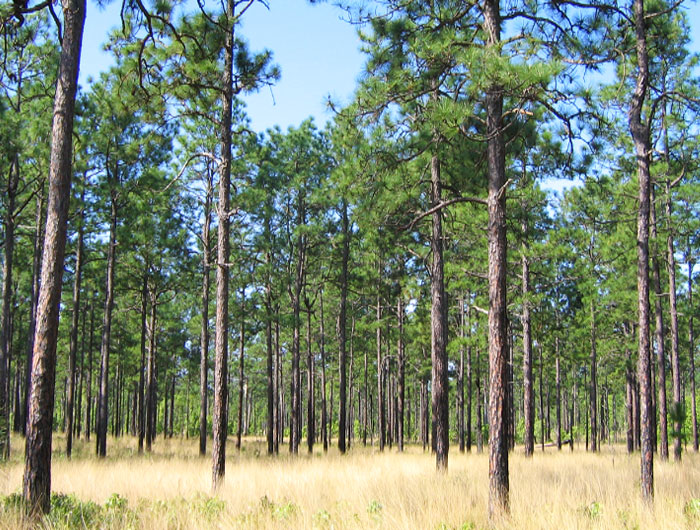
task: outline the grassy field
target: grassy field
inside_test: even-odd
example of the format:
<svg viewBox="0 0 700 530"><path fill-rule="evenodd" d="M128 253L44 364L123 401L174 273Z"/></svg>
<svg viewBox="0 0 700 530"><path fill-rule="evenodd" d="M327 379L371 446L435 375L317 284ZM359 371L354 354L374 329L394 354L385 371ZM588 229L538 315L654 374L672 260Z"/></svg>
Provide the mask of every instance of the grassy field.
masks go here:
<svg viewBox="0 0 700 530"><path fill-rule="evenodd" d="M488 463L486 454L462 454L451 448L448 474L442 477L434 472L434 457L412 446L403 454L387 450L383 455L371 448L354 447L346 457L334 451L290 458L285 451L277 458L266 457L261 441L247 439L241 453L228 446L226 484L214 497L211 492L211 461L197 456L197 440L157 440L152 454L138 457L134 439L108 440L108 458L101 461L93 457L94 445L79 440L71 462L59 451L54 454L52 474L54 497L52 514L41 523L48 528L96 527L101 528L320 528L465 529L489 527L486 510L488 493ZM655 461L656 503L649 509L639 499L639 455L628 457L622 447L611 446L598 455L549 448L527 461L518 447L510 458L511 516L492 526L513 529L612 528L667 529L700 528L700 456L686 452L682 466ZM16 504L23 473L23 440L14 439L11 461L0 465L0 530L28 526ZM54 446L64 449L61 435L54 437Z"/></svg>

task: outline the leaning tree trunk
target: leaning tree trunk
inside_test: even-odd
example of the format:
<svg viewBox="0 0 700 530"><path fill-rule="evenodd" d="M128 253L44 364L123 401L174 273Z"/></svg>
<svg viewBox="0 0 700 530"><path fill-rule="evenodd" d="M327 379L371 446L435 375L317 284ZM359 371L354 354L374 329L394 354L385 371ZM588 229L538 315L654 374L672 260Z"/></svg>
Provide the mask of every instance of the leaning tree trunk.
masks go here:
<svg viewBox="0 0 700 530"><path fill-rule="evenodd" d="M114 302L114 276L116 261L116 239L117 217L116 189L112 188L111 193L110 237L109 241L107 265L106 291L103 318L103 325L101 347L101 370L97 420L97 455L103 459L106 455L106 442L108 426L108 403L109 381L109 363L112 314ZM112 178L116 180L116 175Z"/></svg>
<svg viewBox="0 0 700 530"><path fill-rule="evenodd" d="M339 411L339 427L338 448L341 453L346 452L346 439L347 401L346 392L347 386L346 361L346 314L348 281L349 237L348 206L346 199L343 197L341 210L342 230L343 241L342 246L340 284L340 304L338 318L339 366L339 392L340 396Z"/></svg>
<svg viewBox="0 0 700 530"><path fill-rule="evenodd" d="M226 34L224 46L225 64L222 82L222 107L220 139L221 143L221 162L219 176L218 230L216 274L216 297L215 352L212 468L212 484L214 491L223 483L225 472L225 450L227 434L228 416L227 405L228 401L227 380L228 350L228 306L229 274L228 265L230 250L230 192L232 136L231 132L233 100L234 24L234 0L226 0L226 19L229 30Z"/></svg>
<svg viewBox="0 0 700 530"><path fill-rule="evenodd" d="M78 346L78 335L80 303L81 278L83 255L84 213L83 204L85 191L83 187L80 206L81 210L78 231L78 237L76 249L76 258L73 289L73 309L70 334L68 383L66 409L66 454L67 458L71 458L73 442L75 390L76 382L76 358Z"/></svg>
<svg viewBox="0 0 700 530"><path fill-rule="evenodd" d="M449 436L449 407L448 396L449 392L447 374L448 367L447 358L447 304L444 283L442 212L439 206L442 202L441 189L440 160L435 154L431 161L431 208L436 209L432 215L432 233L430 242L432 254L431 275L431 347L432 369L432 414L434 422L434 428L436 460L436 466L439 471L446 471L448 466Z"/></svg>
<svg viewBox="0 0 700 530"><path fill-rule="evenodd" d="M633 6L636 35L636 44L638 71L635 87L629 111L629 126L636 153L639 188L637 222L637 273L638 295L638 329L639 351L638 367L640 391L641 449L641 490L643 499L649 502L653 500L654 493L653 478L653 433L650 331L649 298L649 233L650 189L651 185L649 159L651 149L649 125L642 121L642 112L649 84L649 61L646 43L644 0L634 0Z"/></svg>
<svg viewBox="0 0 700 530"><path fill-rule="evenodd" d="M665 332L663 318L662 297L664 296L662 292L658 251L654 243L654 253L652 259L652 270L655 295L655 337L657 352L658 397L657 402L659 425L658 435L659 439L659 457L664 461L669 458L667 417L666 372ZM657 222L653 184L650 189L650 229L652 241L655 243L657 239Z"/></svg>
<svg viewBox="0 0 700 530"><path fill-rule="evenodd" d="M669 282L669 303L671 326L671 359L673 386L674 428L674 460L680 463L682 451L681 447L682 411L681 381L678 336L679 336L676 294L676 270L673 234L670 181L666 181L665 205L668 231L667 238L667 263Z"/></svg>
<svg viewBox="0 0 700 530"><path fill-rule="evenodd" d="M48 209L41 276L32 362L32 370L23 485L23 496L30 510L35 513L48 512L50 508L52 425L53 420L57 333L70 193L71 178L73 117L86 5L84 0L62 0L64 24L61 55L54 103L49 180Z"/></svg>
<svg viewBox="0 0 700 530"><path fill-rule="evenodd" d="M489 295L488 334L490 384L489 391L489 516L493 518L500 513L509 512L509 487L506 388L508 352L506 290L506 249L505 150L502 115L503 103L503 87L493 83L486 91L488 184L488 270ZM499 0L485 0L483 7L484 23L488 48L496 50L499 46L501 29Z"/></svg>

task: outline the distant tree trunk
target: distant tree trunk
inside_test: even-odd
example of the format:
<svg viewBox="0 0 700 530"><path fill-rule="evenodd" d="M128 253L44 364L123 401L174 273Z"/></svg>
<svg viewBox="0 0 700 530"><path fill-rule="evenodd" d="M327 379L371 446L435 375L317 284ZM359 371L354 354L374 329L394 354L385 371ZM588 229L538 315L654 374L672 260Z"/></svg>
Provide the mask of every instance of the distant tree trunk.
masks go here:
<svg viewBox="0 0 700 530"><path fill-rule="evenodd" d="M480 366L480 359L479 350L477 350L476 359L476 383L477 389L476 428L476 435L477 453L481 454L483 451L483 419L484 415L482 407L484 400L484 396L482 390L482 382Z"/></svg>
<svg viewBox="0 0 700 530"><path fill-rule="evenodd" d="M307 447L309 454L313 454L313 447L315 440L315 409L314 405L315 395L315 366L312 348L311 317L312 309L309 301L307 298L307 335L306 339L307 345Z"/></svg>
<svg viewBox="0 0 700 530"><path fill-rule="evenodd" d="M631 454L634 450L634 429L635 425L634 414L634 376L631 357L631 352L627 349L626 378L626 398L627 420L627 446L628 454Z"/></svg>
<svg viewBox="0 0 700 530"><path fill-rule="evenodd" d="M465 450L464 394L465 344L465 310L464 306L465 302L461 297L458 302L460 319L459 326L460 339L461 339L459 351L460 355L457 378L457 413L458 435L459 450L462 454Z"/></svg>
<svg viewBox="0 0 700 530"><path fill-rule="evenodd" d="M9 459L10 451L10 428L9 417L10 403L9 386L10 374L11 336L12 288L15 234L15 202L20 173L18 155L14 155L7 180L6 192L7 200L7 208L5 218L4 251L2 297L2 318L0 322L0 462Z"/></svg>
<svg viewBox="0 0 700 530"><path fill-rule="evenodd" d="M151 310L149 330L149 343L146 373L146 395L145 400L146 430L145 434L146 440L146 451L151 453L152 447L152 443L156 435L156 418L155 414L156 402L156 377L155 368L156 346L156 335L157 299L155 293L155 288L150 293L151 301Z"/></svg>
<svg viewBox="0 0 700 530"><path fill-rule="evenodd" d="M466 418L466 446L467 452L471 452L472 444L472 373L473 369L472 362L472 350L471 339L470 342L467 346L467 395ZM471 338L471 317L470 319L471 310L470 305L467 309L467 330L470 340Z"/></svg>
<svg viewBox="0 0 700 530"><path fill-rule="evenodd" d="M274 450L275 454L279 454L279 445L283 442L284 428L284 418L285 410L283 398L282 371L280 344L279 338L280 334L279 315L279 306L276 306L275 313L275 380L276 398L275 437Z"/></svg>
<svg viewBox="0 0 700 530"><path fill-rule="evenodd" d="M397 346L398 368L398 398L397 409L398 433L397 440L399 453L404 451L404 417L405 395L405 357L403 331L404 321L404 312L403 301L400 294L398 298L397 306L398 326L398 342Z"/></svg>
<svg viewBox="0 0 700 530"><path fill-rule="evenodd" d="M226 22L229 29L226 33L224 45L224 70L222 84L222 107L220 137L222 159L219 172L218 235L217 246L215 350L212 468L212 486L215 491L223 482L225 474L225 454L228 425L228 397L227 382L229 317L228 312L229 276L228 264L230 252L230 188L232 147L233 72L234 52L234 0L226 0Z"/></svg>
<svg viewBox="0 0 700 530"><path fill-rule="evenodd" d="M383 451L386 442L385 433L384 395L382 380L383 363L382 352L382 335L380 322L382 318L381 300L380 295L377 296L376 317L377 322L376 335L377 363L377 388L378 438L380 451ZM379 267L380 274L381 276L381 267Z"/></svg>
<svg viewBox="0 0 700 530"><path fill-rule="evenodd" d="M681 381L678 336L679 336L676 294L676 270L673 226L672 222L671 191L670 182L666 180L665 206L668 232L667 237L667 269L669 280L669 305L671 325L671 358L673 385L674 413L674 460L680 463L682 451L681 445L682 415L681 410L683 405L681 393Z"/></svg>
<svg viewBox="0 0 700 530"><path fill-rule="evenodd" d="M92 402L93 404L92 387L93 359L94 341L95 313L95 292L93 291L90 298L90 326L88 352L88 376L86 386L86 399L85 422L85 430L86 440L89 441L92 427Z"/></svg>
<svg viewBox="0 0 700 530"><path fill-rule="evenodd" d="M141 354L138 387L137 391L138 401L138 454L143 453L143 446L145 434L145 396L144 386L145 382L146 358L147 328L147 304L148 300L147 279L147 268L143 273L141 296L141 325L140 348Z"/></svg>
<svg viewBox="0 0 700 530"><path fill-rule="evenodd" d="M202 307L200 339L200 404L199 427L199 456L206 456L208 401L208 379L209 361L208 357L209 345L209 304L210 282L210 258L211 254L210 237L210 232L212 216L213 188L212 176L210 171L209 164L207 164L206 194L204 212L204 219L202 231L202 292L201 299Z"/></svg>
<svg viewBox="0 0 700 530"><path fill-rule="evenodd" d="M339 427L338 448L341 453L346 452L346 430L347 400L346 393L347 389L346 358L346 315L348 280L349 244L349 239L350 235L349 230L348 207L347 201L343 197L341 211L341 221L343 241L342 246L340 280L340 301L338 318L339 364L339 395L340 399L339 408Z"/></svg>
<svg viewBox="0 0 700 530"><path fill-rule="evenodd" d="M523 398L524 420L524 450L526 456L531 457L534 451L534 392L532 362L532 348L531 327L529 295L529 265L527 253L527 245L523 241L521 254L522 272L522 290L523 302L522 306L523 346ZM522 226L523 233L527 233L527 223L523 221Z"/></svg>
<svg viewBox="0 0 700 530"><path fill-rule="evenodd" d="M241 318L239 336L239 371L238 420L236 440L236 449L240 451L243 431L243 412L245 404L244 393L245 380L244 367L245 339L245 292L242 288L241 293Z"/></svg>
<svg viewBox="0 0 700 530"><path fill-rule="evenodd" d="M641 441L641 490L643 499L650 502L654 495L652 430L653 426L651 390L652 386L651 379L649 297L649 247L650 176L649 159L651 149L649 123L642 121L642 112L649 84L649 61L646 43L644 0L634 0L633 5L636 36L637 66L637 77L629 111L629 127L636 151L639 188L637 227L637 259L639 359L638 366L640 391Z"/></svg>
<svg viewBox="0 0 700 530"><path fill-rule="evenodd" d="M688 320L689 359L691 392L691 412L693 443L693 450L698 453L698 431L696 401L695 358L694 334L693 323L693 284L692 279L694 264L691 256L690 243L690 239L688 239L688 245L686 257L686 261L688 265L688 304L690 308Z"/></svg>
<svg viewBox="0 0 700 530"><path fill-rule="evenodd" d="M544 453L545 437L544 408L543 377L543 351L541 343L538 345L539 353L539 416L541 432L541 448Z"/></svg>
<svg viewBox="0 0 700 530"><path fill-rule="evenodd" d="M364 360L363 383L363 429L362 440L363 446L367 446L367 435L369 426L368 405L369 398L368 393L368 361L367 348L364 348Z"/></svg>
<svg viewBox="0 0 700 530"><path fill-rule="evenodd" d="M590 415L590 448L592 452L597 452L598 427L597 410L597 343L596 345L597 336L594 303L592 298L590 304L591 331L590 362L590 384L589 397L590 401L589 405Z"/></svg>
<svg viewBox="0 0 700 530"><path fill-rule="evenodd" d="M115 180L110 191L111 200L110 223L110 233L107 262L107 272L101 348L101 370L98 413L97 418L97 455L103 459L106 455L106 443L108 424L109 371L109 364L111 329L114 300L114 277L116 262L116 236L117 220L116 175L111 175L110 180Z"/></svg>
<svg viewBox="0 0 700 530"><path fill-rule="evenodd" d="M76 245L76 258L73 289L73 310L71 324L69 354L69 369L66 410L67 414L66 431L66 455L69 460L71 458L73 442L75 390L76 382L76 358L78 346L78 332L80 312L80 301L81 279L83 256L84 210L84 199L85 191L83 187L81 194L81 201L80 206L81 210L78 231L78 239Z"/></svg>
<svg viewBox="0 0 700 530"><path fill-rule="evenodd" d="M440 471L446 471L448 466L449 436L449 407L448 396L449 392L447 374L447 301L444 284L443 255L442 210L438 208L432 215L432 233L430 241L432 258L431 271L431 344L432 378L431 394L432 400L432 414L435 427L434 435L436 458L436 468ZM434 208L442 203L441 187L440 162L438 157L434 155L431 161L431 207Z"/></svg>
<svg viewBox="0 0 700 530"><path fill-rule="evenodd" d="M488 319L489 369L490 382L489 395L489 516L493 518L500 513L509 511L509 486L506 387L508 352L507 338L506 269L506 250L505 149L502 114L503 106L503 88L497 84L493 84L486 89L488 201L488 257L489 309ZM499 0L485 0L483 7L484 23L488 48L496 50L499 46L501 29Z"/></svg>
<svg viewBox="0 0 700 530"><path fill-rule="evenodd" d="M73 118L85 14L85 0L63 0L63 34L60 63L54 102L49 180L48 211L44 244L40 287L38 300L29 399L23 487L23 496L31 513L48 512L50 508L52 424L53 419L57 333L70 193L71 175Z"/></svg>
<svg viewBox="0 0 700 530"><path fill-rule="evenodd" d="M36 315L38 302L39 286L39 278L42 266L43 249L42 242L45 231L44 216L44 198L43 191L39 191L37 195L36 213L35 218L36 226L33 247L32 281L30 291L30 319L28 333L29 341L28 339L25 367L25 379L23 403L22 434L26 435L26 431L29 411L29 390L31 386L31 372L33 361L33 354L36 325Z"/></svg>
<svg viewBox="0 0 700 530"><path fill-rule="evenodd" d="M559 337L555 336L555 353L556 357L555 361L556 379L556 437L557 449L561 451L562 441L562 432L561 409L561 401L562 397L561 392L561 372L560 349L560 344Z"/></svg>
<svg viewBox="0 0 700 530"><path fill-rule="evenodd" d="M328 451L329 444L328 427L327 400L326 375L325 339L324 315L323 304L323 289L319 294L319 306L320 310L319 323L321 366L321 398L322 402L321 419L321 432L324 452Z"/></svg>
<svg viewBox="0 0 700 530"><path fill-rule="evenodd" d="M655 337L657 356L658 397L657 404L659 419L659 427L658 431L659 441L659 457L665 461L669 456L667 419L666 372L665 333L663 317L662 299L664 295L662 291L659 260L659 253L656 245L657 237L657 220L653 186L650 186L650 229L654 252L652 258L652 270L655 295Z"/></svg>

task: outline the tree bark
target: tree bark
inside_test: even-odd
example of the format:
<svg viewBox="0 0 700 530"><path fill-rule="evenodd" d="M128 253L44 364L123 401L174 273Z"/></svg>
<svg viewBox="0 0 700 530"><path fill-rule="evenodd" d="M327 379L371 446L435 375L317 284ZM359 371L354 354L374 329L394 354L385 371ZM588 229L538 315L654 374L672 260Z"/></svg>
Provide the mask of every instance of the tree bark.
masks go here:
<svg viewBox="0 0 700 530"><path fill-rule="evenodd" d="M446 471L448 466L449 438L449 406L448 397L449 393L447 375L448 366L447 359L447 301L444 284L442 212L439 208L432 215L431 252L432 256L431 273L431 347L432 369L432 413L434 424L436 467L438 471ZM440 160L435 154L431 161L431 207L435 207L442 202L441 189Z"/></svg>
<svg viewBox="0 0 700 530"><path fill-rule="evenodd" d="M321 432L324 452L328 451L329 444L327 404L326 373L325 338L324 316L323 303L323 289L319 294L319 308L320 314L319 319L319 323L321 367L321 409Z"/></svg>
<svg viewBox="0 0 700 530"><path fill-rule="evenodd" d="M59 71L54 102L49 180L48 210L43 255L33 352L23 487L23 496L31 512L48 512L50 507L52 423L53 419L57 333L70 193L71 178L73 118L85 14L85 0L62 0L64 28Z"/></svg>
<svg viewBox="0 0 700 530"><path fill-rule="evenodd" d="M404 451L404 419L405 397L405 352L403 332L404 320L404 312L403 301L399 293L397 305L398 327L398 342L397 346L398 368L397 395L398 400L397 405L397 420L398 424L397 441L399 453Z"/></svg>
<svg viewBox="0 0 700 530"><path fill-rule="evenodd" d="M145 431L146 445L146 451L151 453L152 447L152 443L155 438L156 432L155 410L156 402L156 380L155 367L156 345L156 331L157 301L155 293L155 288L150 292L151 302L151 309L149 330L149 342L146 372L146 388L145 405L146 425Z"/></svg>
<svg viewBox="0 0 700 530"><path fill-rule="evenodd" d="M215 491L223 482L225 474L225 454L228 425L228 396L227 381L229 316L228 311L229 276L228 264L230 252L230 189L232 149L232 131L234 39L234 0L226 0L226 24L227 30L224 45L224 70L222 80L222 107L220 136L222 157L219 174L218 232L217 247L216 292L215 355L213 427L212 469L212 486Z"/></svg>
<svg viewBox="0 0 700 530"><path fill-rule="evenodd" d="M378 295L376 309L376 322L377 326L376 331L377 368L377 402L378 424L377 422L379 447L380 451L383 451L386 442L385 433L384 395L382 377L383 368L382 345L382 336L381 327L382 311L380 294ZM381 277L381 266L379 266L380 279Z"/></svg>
<svg viewBox="0 0 700 530"><path fill-rule="evenodd" d="M146 424L145 415L145 381L146 359L147 327L147 304L148 300L147 277L147 266L143 274L141 296L141 314L140 359L139 379L137 391L138 409L138 452L140 455L143 451Z"/></svg>
<svg viewBox="0 0 700 530"><path fill-rule="evenodd" d="M508 350L507 339L506 270L506 248L505 151L502 114L503 104L503 88L497 84L493 84L486 89L488 185L488 272L489 294L488 334L490 387L489 392L489 515L493 519L501 513L509 513L509 485L506 392ZM485 0L483 7L484 23L488 49L498 49L501 33L499 0Z"/></svg>
<svg viewBox="0 0 700 530"><path fill-rule="evenodd" d="M460 453L464 453L465 447L464 389L465 353L465 330L466 324L465 319L464 298L458 299L458 308L460 317L459 326L460 337L461 341L459 350L460 356L457 378L457 409L458 439L459 449Z"/></svg>
<svg viewBox="0 0 700 530"><path fill-rule="evenodd" d="M597 333L595 316L595 311L593 299L590 300L591 337L590 362L590 388L589 392L590 428L590 450L597 453L598 429L597 402Z"/></svg>
<svg viewBox="0 0 700 530"><path fill-rule="evenodd" d="M637 224L637 273L638 295L638 326L639 354L638 367L640 390L641 448L641 491L643 499L648 502L652 502L654 496L653 475L652 417L650 339L649 294L649 226L650 200L650 178L649 155L651 147L648 123L642 122L642 112L649 84L649 63L646 40L644 0L634 0L633 4L635 27L638 72L629 112L629 126L636 152L639 189Z"/></svg>
<svg viewBox="0 0 700 530"><path fill-rule="evenodd" d="M243 431L243 412L245 404L244 393L245 378L244 369L245 347L245 292L242 288L241 293L241 318L239 336L239 373L238 418L236 441L236 449L240 451Z"/></svg>

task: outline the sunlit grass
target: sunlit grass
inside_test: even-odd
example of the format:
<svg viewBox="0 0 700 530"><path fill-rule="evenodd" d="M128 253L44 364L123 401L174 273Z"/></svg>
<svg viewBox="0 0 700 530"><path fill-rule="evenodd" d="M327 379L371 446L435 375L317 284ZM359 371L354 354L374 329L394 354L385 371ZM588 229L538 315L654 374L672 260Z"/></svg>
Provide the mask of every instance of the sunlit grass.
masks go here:
<svg viewBox="0 0 700 530"><path fill-rule="evenodd" d="M488 463L486 454L461 454L452 447L447 476L435 473L434 457L411 445L404 454L355 446L343 457L334 448L325 456L320 448L311 457L303 451L296 459L289 456L285 445L279 457L267 457L261 440L247 439L240 454L231 444L227 449L226 483L214 496L211 491L211 458L199 458L197 440L157 440L151 454L138 456L135 439L108 440L108 459L100 460L94 457L94 444L78 440L72 461L65 459L63 437L56 435L52 474L53 491L74 496L60 501L53 519L45 520L46 527L97 526L116 528L390 528L402 529L481 528L490 526L487 517ZM655 461L656 501L651 508L644 506L639 495L639 455L628 456L621 446L605 446L601 455L590 455L578 447L574 453L548 448L527 461L519 447L510 457L511 517L497 522L495 527L524 529L535 528L700 528L700 457L685 452L683 465ZM14 438L11 461L0 466L0 495L6 496L21 491L23 440ZM15 528L23 523L18 510L6 506L0 514L0 528ZM91 519L91 509L99 511L99 517Z"/></svg>

